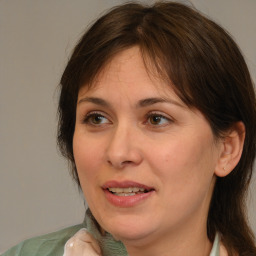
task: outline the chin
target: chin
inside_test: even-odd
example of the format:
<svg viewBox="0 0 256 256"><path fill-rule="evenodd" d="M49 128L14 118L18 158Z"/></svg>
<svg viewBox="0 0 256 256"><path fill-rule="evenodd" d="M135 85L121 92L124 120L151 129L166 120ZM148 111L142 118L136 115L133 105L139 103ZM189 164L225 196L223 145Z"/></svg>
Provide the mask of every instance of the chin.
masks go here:
<svg viewBox="0 0 256 256"><path fill-rule="evenodd" d="M132 242L139 242L140 245L142 243L140 242L148 238L151 233L149 230L112 230L114 231L110 232L113 237L117 240L119 240L123 242L125 244Z"/></svg>
<svg viewBox="0 0 256 256"><path fill-rule="evenodd" d="M149 236L150 234L154 233L154 229L151 217L151 221L146 221L146 218L140 219L140 218L123 216L122 218L118 217L114 220L111 221L102 227L106 227L105 228L107 232L111 233L114 238L123 242L127 241L142 240Z"/></svg>

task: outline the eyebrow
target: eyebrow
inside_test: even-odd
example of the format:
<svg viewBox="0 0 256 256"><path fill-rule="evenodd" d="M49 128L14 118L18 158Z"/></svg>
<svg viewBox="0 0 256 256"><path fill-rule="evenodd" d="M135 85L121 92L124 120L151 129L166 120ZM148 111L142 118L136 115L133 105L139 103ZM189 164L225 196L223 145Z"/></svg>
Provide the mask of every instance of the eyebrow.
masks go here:
<svg viewBox="0 0 256 256"><path fill-rule="evenodd" d="M175 100L162 98L152 97L153 98L148 98L140 100L139 101L136 105L136 108L145 107L153 105L159 103L167 103L175 105L180 107L184 107L182 104L176 101ZM86 102L88 102L105 107L109 107L111 106L108 102L103 99L95 97L86 97L79 100L78 103L79 104Z"/></svg>
<svg viewBox="0 0 256 256"><path fill-rule="evenodd" d="M100 98L94 97L87 97L80 99L78 102L78 104L80 104L84 102L88 102L98 105L105 107L109 107L111 105L108 102Z"/></svg>
<svg viewBox="0 0 256 256"><path fill-rule="evenodd" d="M152 97L154 98L148 98L140 100L136 105L138 106L136 107L145 107L159 103L167 103L179 106L180 107L185 107L182 104L176 101L171 99L160 98L156 98Z"/></svg>

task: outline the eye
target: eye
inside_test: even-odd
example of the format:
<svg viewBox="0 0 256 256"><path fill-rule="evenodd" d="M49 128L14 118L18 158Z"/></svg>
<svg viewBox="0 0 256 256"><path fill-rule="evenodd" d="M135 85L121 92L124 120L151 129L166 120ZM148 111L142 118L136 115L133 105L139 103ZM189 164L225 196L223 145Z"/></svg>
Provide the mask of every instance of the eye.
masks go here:
<svg viewBox="0 0 256 256"><path fill-rule="evenodd" d="M147 122L149 125L158 126L163 126L167 125L171 122L174 122L171 119L161 114L157 113L149 113L147 116Z"/></svg>
<svg viewBox="0 0 256 256"><path fill-rule="evenodd" d="M95 126L98 126L111 123L108 118L106 118L103 114L95 112L92 112L88 113L85 117L83 121L83 123Z"/></svg>

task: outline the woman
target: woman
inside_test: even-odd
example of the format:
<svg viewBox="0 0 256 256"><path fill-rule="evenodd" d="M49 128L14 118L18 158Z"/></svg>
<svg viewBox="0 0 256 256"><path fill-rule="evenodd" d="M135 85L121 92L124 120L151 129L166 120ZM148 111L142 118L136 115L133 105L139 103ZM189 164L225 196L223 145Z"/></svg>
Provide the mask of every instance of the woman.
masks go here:
<svg viewBox="0 0 256 256"><path fill-rule="evenodd" d="M135 255L256 255L253 233L248 226L244 204L246 192L250 181L255 151L256 110L254 89L246 64L236 44L223 29L191 8L178 3L158 3L151 7L134 4L126 4L115 8L98 20L81 39L74 51L61 79L61 92L59 104L59 130L58 141L63 154L71 162L73 177L83 192L89 207L84 224L27 241L3 255L62 255L65 246L64 255Z"/></svg>

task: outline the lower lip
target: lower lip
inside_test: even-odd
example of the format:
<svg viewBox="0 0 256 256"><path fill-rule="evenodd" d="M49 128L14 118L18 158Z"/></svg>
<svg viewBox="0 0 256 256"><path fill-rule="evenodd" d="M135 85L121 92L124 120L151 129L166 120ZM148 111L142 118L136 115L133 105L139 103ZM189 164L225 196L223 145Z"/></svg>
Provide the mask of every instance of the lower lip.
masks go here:
<svg viewBox="0 0 256 256"><path fill-rule="evenodd" d="M115 206L120 207L133 207L143 202L147 199L153 195L154 191L152 191L145 193L138 194L131 196L118 196L112 193L107 189L104 189L105 195L108 201Z"/></svg>

